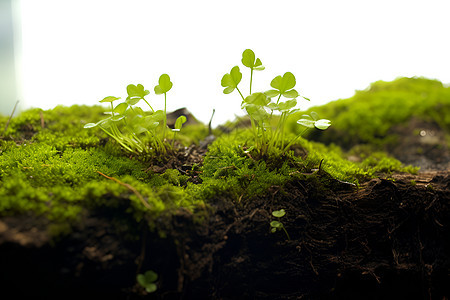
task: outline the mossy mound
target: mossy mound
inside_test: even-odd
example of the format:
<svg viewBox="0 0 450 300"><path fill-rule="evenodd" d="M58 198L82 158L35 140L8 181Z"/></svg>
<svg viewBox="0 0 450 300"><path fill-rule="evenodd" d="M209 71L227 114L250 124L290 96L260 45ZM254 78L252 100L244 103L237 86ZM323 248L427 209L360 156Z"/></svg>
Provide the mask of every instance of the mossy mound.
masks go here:
<svg viewBox="0 0 450 300"><path fill-rule="evenodd" d="M322 287L332 288L330 281L337 276L326 260L337 253L332 241L322 248L323 240L340 240L339 250L352 259L354 252L346 254L347 236L340 236L336 224L354 240L354 250L361 251L367 231L354 224L354 213L358 213L358 222L365 224L371 208L387 208L380 221L392 216L391 209L396 212L392 229L403 226L403 205L408 205L409 188L417 192L413 201L419 201L425 192L428 201L417 206L444 218L449 210L439 207L449 197L441 191L448 187L448 178L438 181L440 175L422 183L422 177L412 177L417 184L393 183L400 172L417 173L417 168L406 165L382 151L384 129L372 124L365 129L354 128L355 146L349 153L336 142L327 144L300 138L287 150L272 149L262 154L255 149L255 135L247 128L236 128L225 133L197 124L184 127L173 144L175 148L162 157L125 152L120 145L100 130L83 129L84 124L101 120L104 110L100 107L77 106L61 107L50 110L30 109L11 119L0 140L0 246L9 251L17 247L3 233L14 226L27 232L21 236L48 236L42 242L60 245L44 255L50 256L59 250L75 257L65 270L71 288L76 289L75 279L83 268L88 280L82 281L89 287L100 285L88 272L98 272L107 277L111 270L119 271L126 264L127 279L118 285L128 289L123 293L137 297L145 294L145 290L137 285L133 273L135 265L138 272L153 269L162 276L158 282L161 298L168 294L194 296L198 290L206 297L214 295L236 295L231 288L217 284L220 278L239 278L229 281L238 284L250 275L244 272L258 266L259 281L256 286L258 292L248 294L252 299L262 293L269 299L284 291L299 297L320 291ZM265 282L265 272L288 272L290 278L317 275L313 261L321 258L320 273L326 274L326 282L313 278L314 289L307 284L299 290L288 282L273 290ZM285 207L287 214L283 221L293 240L284 242L283 235L270 233L271 212ZM326 115L326 108L318 113L332 120L336 133L346 128L340 118L346 113L358 120L365 117L365 111L379 106L361 108L358 117L342 104L339 115ZM387 83L375 83L372 91L358 92L356 98L378 93L393 94L400 93ZM435 82L419 79L418 85L426 83L440 91L445 88ZM371 226L381 226L378 221L368 227L373 237L370 242L376 244L378 237ZM401 93L405 98L410 94L408 81L399 80L406 85ZM291 132L286 135L284 144L288 145L296 135ZM347 271L348 264L335 261L333 265ZM207 270L219 270L220 277L210 277ZM447 124L447 117L439 114L437 123ZM9 117L0 117L0 128L6 126ZM98 295L109 295L113 293L99 287ZM236 276L229 271L239 266L242 273ZM430 118L435 118L431 110L423 109ZM360 266L355 262L349 271L354 272ZM437 184L435 192L427 183ZM390 240L386 238L381 246L386 247ZM282 256L273 259L273 250ZM57 269L51 278L60 278ZM356 106L366 102L353 100ZM100 226L102 233L97 233L95 227ZM40 253L32 255L39 261ZM330 107L341 107L335 102ZM273 273L268 278L277 280ZM124 251L115 250L124 245ZM379 115L385 117L380 107ZM404 237L413 236L408 231ZM243 292L244 284L237 291ZM187 290L190 283L194 289ZM305 252L306 247L315 246Z"/></svg>
<svg viewBox="0 0 450 300"><path fill-rule="evenodd" d="M450 87L446 87L440 81L421 78L400 78L390 82L378 81L370 85L367 90L357 91L353 97L335 101L319 107L313 107L307 112L314 111L322 117L333 120L333 126L327 131L321 132L319 136L316 131L310 136L325 143L334 143L349 149L356 144L370 144L376 146L382 146L392 142L396 137L389 134L389 130L396 125L403 124L414 117L424 121L437 123L446 133L450 135ZM291 123L292 130L296 131L298 127Z"/></svg>

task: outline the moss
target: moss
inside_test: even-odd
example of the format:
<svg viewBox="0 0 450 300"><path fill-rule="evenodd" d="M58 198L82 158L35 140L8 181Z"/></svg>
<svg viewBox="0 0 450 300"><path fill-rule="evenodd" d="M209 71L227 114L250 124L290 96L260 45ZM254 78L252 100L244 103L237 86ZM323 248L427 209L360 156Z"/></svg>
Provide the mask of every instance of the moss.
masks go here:
<svg viewBox="0 0 450 300"><path fill-rule="evenodd" d="M205 220L210 211L208 205L219 197L237 202L249 200L294 180L300 179L315 180L322 184L332 186L336 179L357 183L373 177L380 172L410 171L394 159L380 153L371 154L372 148L352 153L361 158L361 162L349 161L345 152L339 146L322 144L301 139L285 153L276 149L259 159L253 149L254 137L248 129L237 129L228 134L222 134L211 144L202 164L195 167L200 183L196 184L189 181L189 177L174 169L168 169L162 174L150 172L145 157L128 156L114 141L110 141L102 131L83 130L83 124L101 119L103 112L102 107L73 106L60 107L47 111L31 109L13 118L0 143L0 216L30 213L46 216L50 223L50 230L55 234L68 233L73 224L79 223L86 210L107 210L109 215L135 223L145 222L154 230L158 230L158 219L171 216L181 209L191 212L195 220ZM210 133L205 125L185 126L177 136L184 145L198 143ZM295 136L289 133L286 138L286 144ZM0 118L1 125L6 124L7 118Z"/></svg>
<svg viewBox="0 0 450 300"><path fill-rule="evenodd" d="M315 131L310 133L308 137L327 143L336 143L348 149L357 144L370 144L380 149L381 146L395 142L395 135L388 135L389 130L394 126L401 124L414 117L426 121L437 123L450 135L450 87L446 87L439 81L422 78L399 78L391 82L378 81L370 85L367 90L357 91L353 97L332 102L323 106L310 108L307 112L316 111L320 117L332 120L332 126L327 131L321 132ZM290 131L297 132L302 129L295 122L303 112L292 117L289 122Z"/></svg>

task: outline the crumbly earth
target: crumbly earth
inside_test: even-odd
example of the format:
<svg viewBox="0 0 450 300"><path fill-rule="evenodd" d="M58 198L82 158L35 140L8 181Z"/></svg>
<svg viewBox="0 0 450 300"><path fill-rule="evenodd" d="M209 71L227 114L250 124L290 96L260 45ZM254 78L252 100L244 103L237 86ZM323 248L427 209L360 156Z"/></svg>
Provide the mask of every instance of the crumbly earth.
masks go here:
<svg viewBox="0 0 450 300"><path fill-rule="evenodd" d="M343 184L331 184L332 189L326 188L318 181L327 174L316 174L307 179L294 181L283 187L273 186L267 195L238 203L230 203L224 195L218 195L211 204L216 211L205 223L196 223L191 213L181 210L174 218L158 220L168 236L161 238L142 227L135 230L141 238L131 240L125 233L127 228L114 222L110 211L86 211L83 222L73 233L56 241L50 239L46 231L47 220L32 216L8 217L0 220L0 249L1 279L4 293L22 297L42 296L48 299L78 299L82 297L118 299L399 299L446 299L450 294L450 192L450 176L448 171L429 171L414 175L396 174L394 180L374 179L356 188ZM147 294L135 281L135 275L149 269L155 270L159 275L157 294ZM271 212L283 208L288 212L281 220L292 239L288 240L284 232L270 233Z"/></svg>

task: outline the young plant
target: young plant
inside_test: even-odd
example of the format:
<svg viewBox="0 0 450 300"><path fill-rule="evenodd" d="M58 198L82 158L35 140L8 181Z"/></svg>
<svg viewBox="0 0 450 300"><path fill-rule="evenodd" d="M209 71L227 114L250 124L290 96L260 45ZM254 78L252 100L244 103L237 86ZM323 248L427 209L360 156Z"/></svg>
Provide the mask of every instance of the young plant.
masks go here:
<svg viewBox="0 0 450 300"><path fill-rule="evenodd" d="M289 241L290 239L290 237L288 233L283 224L279 221L274 220L273 222L272 220L270 224L271 228L271 232L274 233L277 231L283 230L285 233ZM279 209L281 210L273 211L272 214L273 216L279 219L283 217L286 213L284 209Z"/></svg>
<svg viewBox="0 0 450 300"><path fill-rule="evenodd" d="M174 148L174 144L176 137L177 134L181 129L183 125L187 120L186 116L182 115L177 118L174 126L174 130L173 128L172 131L174 134L172 142L172 148Z"/></svg>
<svg viewBox="0 0 450 300"><path fill-rule="evenodd" d="M126 150L137 154L155 151L161 154L165 154L172 146L165 142L165 134L167 126L167 114L166 110L167 104L167 99L166 94L171 88L173 84L167 74L162 74L159 79L159 85L155 86L155 90L156 94L164 94L165 99L164 110L159 110L155 111L145 97L151 93L140 84L136 85L131 84L127 86L127 99L115 106L113 102L120 99L119 97L109 96L99 101L109 103L112 109L107 112L108 117L96 123L88 123L83 128L89 128L98 127L115 140ZM151 110L146 112L141 108L136 106L142 99ZM162 138L157 129L162 122Z"/></svg>
<svg viewBox="0 0 450 300"><path fill-rule="evenodd" d="M156 291L157 290L157 286L155 282L157 281L158 277L157 273L151 270L150 270L148 271L147 271L143 274L138 274L136 278L138 283L143 287L145 288L145 289L148 293L152 293Z"/></svg>
<svg viewBox="0 0 450 300"><path fill-rule="evenodd" d="M231 71L222 77L221 84L224 88L223 93L228 94L237 90L242 99L241 108L245 110L250 118L252 129L256 143L256 147L259 151L259 155L263 156L269 152L274 148L278 148L286 151L292 143L285 145L285 124L288 117L299 110L295 108L297 104L297 98L301 97L308 101L309 99L300 95L294 88L296 84L295 76L291 72L287 72L282 76L277 76L271 81L270 85L272 89L265 92L258 92L252 93L253 73L254 70L264 70L261 60L255 56L254 52L250 49L246 49L242 55L242 62L244 66L250 68L250 84L249 95L244 97L238 86L242 78L242 74L238 66L234 66ZM312 122L313 127L323 130L330 126L330 121L323 119ZM307 120L303 117L297 123L303 126L307 125L306 129L311 128L311 124L304 121ZM272 127L274 113L279 114L278 121L274 129ZM281 97L285 98L285 101L281 101ZM273 102L272 98L277 98ZM294 141L298 138L297 136Z"/></svg>
<svg viewBox="0 0 450 300"><path fill-rule="evenodd" d="M164 94L164 117L163 122L164 120L163 129L163 141L165 138L165 134L167 126L167 119L166 114L167 116L167 109L166 111L167 105L167 92L171 89L173 85L168 74L162 74L159 79L159 85L156 85L154 88L155 93L158 95Z"/></svg>

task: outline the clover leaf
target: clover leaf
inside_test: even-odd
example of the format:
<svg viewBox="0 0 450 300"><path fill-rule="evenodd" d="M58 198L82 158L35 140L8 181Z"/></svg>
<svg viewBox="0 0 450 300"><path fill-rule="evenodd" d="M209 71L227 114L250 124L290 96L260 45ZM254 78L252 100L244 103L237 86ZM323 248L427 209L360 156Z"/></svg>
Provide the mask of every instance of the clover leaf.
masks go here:
<svg viewBox="0 0 450 300"><path fill-rule="evenodd" d="M243 65L253 70L264 70L265 68L262 64L261 60L258 58L255 59L255 55L253 51L250 49L245 49L242 55L242 60Z"/></svg>
<svg viewBox="0 0 450 300"><path fill-rule="evenodd" d="M257 92L247 96L244 100L244 102L248 104L252 104L260 106L265 106L270 103L270 98L267 97L266 94L258 92Z"/></svg>
<svg viewBox="0 0 450 300"><path fill-rule="evenodd" d="M314 127L318 129L323 130L327 129L331 124L331 121L326 119L321 119L317 120L318 116L317 113L313 112L312 111L311 116L307 115L302 115L300 119L296 122L300 125L304 126L308 128L314 128Z"/></svg>
<svg viewBox="0 0 450 300"><path fill-rule="evenodd" d="M299 96L298 92L294 89L296 82L295 76L290 72L286 72L283 76L280 75L276 77L272 80L270 85L275 89L264 92L269 97L275 97L281 95L285 97L286 98L295 98Z"/></svg>
<svg viewBox="0 0 450 300"><path fill-rule="evenodd" d="M143 85L141 84L135 85L131 84L127 86L127 90L128 96L125 101L130 105L134 105L136 104L142 99L150 93L148 90L145 90Z"/></svg>
<svg viewBox="0 0 450 300"><path fill-rule="evenodd" d="M143 287L145 288L148 293L152 293L156 291L157 290L157 286L154 282L158 279L158 275L154 271L148 270L150 271L147 271L143 274L138 274L136 278L137 278L137 282Z"/></svg>
<svg viewBox="0 0 450 300"><path fill-rule="evenodd" d="M162 74L159 79L158 83L160 84L154 87L154 89L155 93L158 95L167 93L171 88L172 88L173 84L170 80L170 79L169 75L165 74Z"/></svg>
<svg viewBox="0 0 450 300"><path fill-rule="evenodd" d="M230 73L225 74L222 78L221 83L222 87L226 87L223 91L224 94L228 94L232 92L236 89L242 78L242 74L240 71L238 66L236 66L231 69Z"/></svg>

